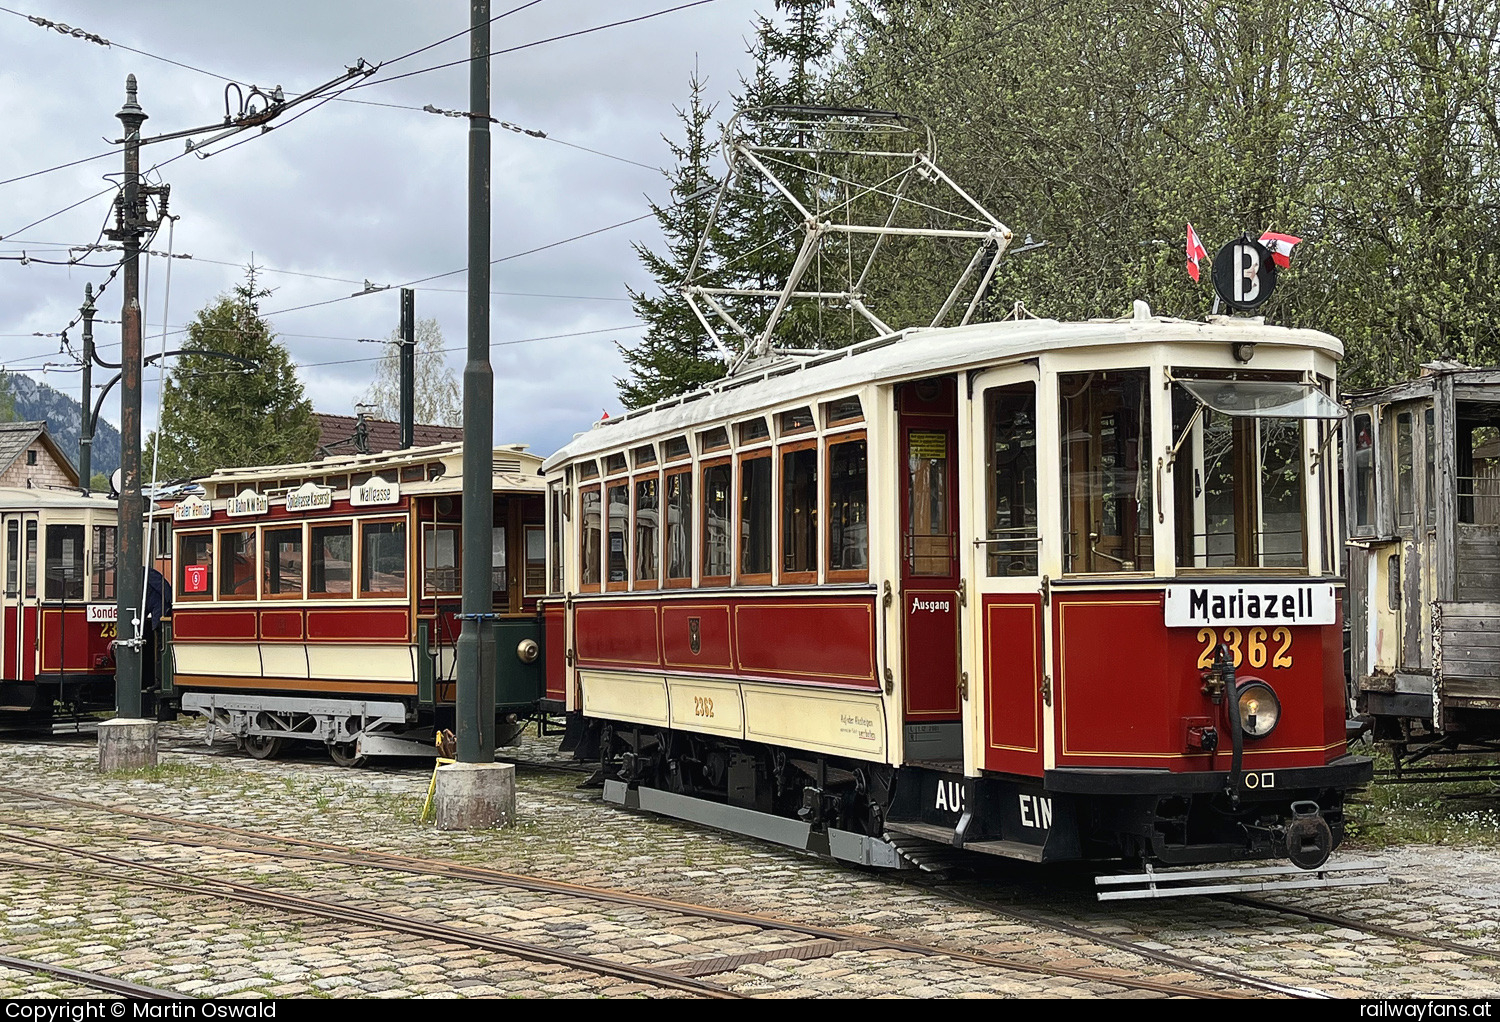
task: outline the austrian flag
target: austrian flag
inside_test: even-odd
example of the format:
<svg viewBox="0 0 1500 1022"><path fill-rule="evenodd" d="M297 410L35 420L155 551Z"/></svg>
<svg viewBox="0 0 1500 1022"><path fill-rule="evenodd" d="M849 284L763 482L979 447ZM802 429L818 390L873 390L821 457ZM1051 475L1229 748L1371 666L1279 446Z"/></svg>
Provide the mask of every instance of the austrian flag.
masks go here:
<svg viewBox="0 0 1500 1022"><path fill-rule="evenodd" d="M1186 267L1187 272L1195 282L1200 280L1200 260L1207 258L1207 253L1200 241L1192 225L1188 223L1186 229L1186 254L1187 258Z"/></svg>
<svg viewBox="0 0 1500 1022"><path fill-rule="evenodd" d="M1276 265L1283 269L1289 266L1293 247L1303 240L1298 237L1268 231L1261 236L1259 242L1269 250Z"/></svg>

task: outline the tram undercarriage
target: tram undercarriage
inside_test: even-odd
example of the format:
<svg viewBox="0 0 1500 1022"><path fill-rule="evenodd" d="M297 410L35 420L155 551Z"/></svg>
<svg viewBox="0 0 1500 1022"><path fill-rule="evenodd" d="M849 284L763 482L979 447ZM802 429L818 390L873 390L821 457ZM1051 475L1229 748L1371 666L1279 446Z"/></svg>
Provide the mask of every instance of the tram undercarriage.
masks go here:
<svg viewBox="0 0 1500 1022"><path fill-rule="evenodd" d="M923 864L912 842L1033 862L1139 863L1153 868L1278 858L1306 871L1320 869L1344 836L1343 793L1360 780L1363 764L1351 756L1324 767L1280 770L1267 788L1259 775L1228 792L1229 770L1181 774L1149 770L1053 770L1044 780L988 774L974 779L914 765L902 768L626 723L591 721L573 729L567 743L578 760L599 764L594 780L605 785L605 799L868 864L907 867Z"/></svg>

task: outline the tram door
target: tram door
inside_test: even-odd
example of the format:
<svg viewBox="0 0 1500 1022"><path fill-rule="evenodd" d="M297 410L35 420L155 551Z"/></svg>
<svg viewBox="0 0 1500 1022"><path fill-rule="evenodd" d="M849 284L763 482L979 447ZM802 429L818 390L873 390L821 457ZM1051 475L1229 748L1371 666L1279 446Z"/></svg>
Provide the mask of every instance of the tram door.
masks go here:
<svg viewBox="0 0 1500 1022"><path fill-rule="evenodd" d="M1432 663L1431 607L1436 595L1435 561L1436 503L1435 427L1433 406L1430 401L1396 404L1385 410L1382 434L1391 442L1389 454L1393 475L1390 491L1393 529L1399 540L1400 552L1389 588L1393 610L1399 608L1399 662L1401 670L1416 672L1430 670Z"/></svg>
<svg viewBox="0 0 1500 1022"><path fill-rule="evenodd" d="M0 542L3 546L4 570L4 586L0 598L0 665L4 679L29 681L35 678L39 623L38 612L38 520L36 515L20 513L0 516Z"/></svg>
<svg viewBox="0 0 1500 1022"><path fill-rule="evenodd" d="M901 462L901 552L902 660L904 676L904 736L907 761L948 762L962 759L959 635L961 609L959 596L960 564L956 531L958 490L956 380L951 376L900 384L896 390Z"/></svg>
<svg viewBox="0 0 1500 1022"><path fill-rule="evenodd" d="M971 408L973 492L968 495L976 530L973 573L981 656L976 665L981 691L972 701L978 717L969 726L977 732L980 764L987 770L1036 776L1042 772L1044 752L1044 620L1039 559L1040 525L1038 457L1037 370L1030 365L990 371L974 379Z"/></svg>

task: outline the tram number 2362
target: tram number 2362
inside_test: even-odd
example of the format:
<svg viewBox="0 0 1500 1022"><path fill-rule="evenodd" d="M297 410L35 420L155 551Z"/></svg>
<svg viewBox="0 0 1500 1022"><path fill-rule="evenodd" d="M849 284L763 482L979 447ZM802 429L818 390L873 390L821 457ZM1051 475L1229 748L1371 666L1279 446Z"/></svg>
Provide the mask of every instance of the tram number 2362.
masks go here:
<svg viewBox="0 0 1500 1022"><path fill-rule="evenodd" d="M1220 631L1210 628L1201 628L1197 634L1197 641L1204 644L1196 665L1201 669L1208 669L1213 666L1215 651L1221 642L1228 647L1235 669L1247 663L1251 668L1260 669L1269 666L1274 669L1292 668L1293 664L1293 635L1288 627L1278 627L1271 629L1253 627L1245 629L1226 627Z"/></svg>

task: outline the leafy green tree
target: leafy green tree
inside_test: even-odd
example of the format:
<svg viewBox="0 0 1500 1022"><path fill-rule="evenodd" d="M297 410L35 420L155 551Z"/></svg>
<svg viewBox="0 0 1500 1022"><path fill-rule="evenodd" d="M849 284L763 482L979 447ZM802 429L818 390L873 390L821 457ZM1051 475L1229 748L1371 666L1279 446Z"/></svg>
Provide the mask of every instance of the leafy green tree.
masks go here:
<svg viewBox="0 0 1500 1022"><path fill-rule="evenodd" d="M89 486L92 491L109 493L110 488L110 479L102 472L94 472L89 481Z"/></svg>
<svg viewBox="0 0 1500 1022"><path fill-rule="evenodd" d="M684 132L682 141L665 139L677 163L670 175L669 201L666 205L650 204L665 239L665 250L660 254L637 242L635 251L658 285L651 291L629 291L635 314L648 326L643 340L633 347L619 346L630 375L616 381L621 399L630 408L643 406L702 386L722 376L725 364L681 293L700 239L707 229L712 193L719 185L709 170L714 148L709 137L713 107L704 101L704 81L695 73L691 79L688 107L677 110ZM716 245L707 246L704 278L712 283L718 258Z"/></svg>
<svg viewBox="0 0 1500 1022"><path fill-rule="evenodd" d="M203 476L219 468L299 462L312 459L319 430L288 353L259 314L257 302L272 292L258 288L253 268L247 271L246 281L198 312L188 327L188 347L231 355L253 364L253 369L206 354L179 355L164 386L160 431L152 434L149 443L156 453L158 478ZM150 466L153 452L148 449L144 466Z"/></svg>
<svg viewBox="0 0 1500 1022"><path fill-rule="evenodd" d="M462 425L462 390L457 373L446 361L442 331L436 319L418 319L415 325L414 384L413 403L415 423L457 426ZM372 409L375 417L398 422L400 414L400 330L393 330L388 339L390 345L377 364L374 379L362 402Z"/></svg>

